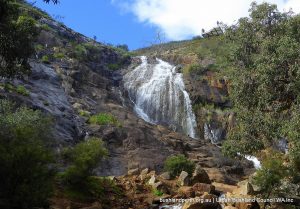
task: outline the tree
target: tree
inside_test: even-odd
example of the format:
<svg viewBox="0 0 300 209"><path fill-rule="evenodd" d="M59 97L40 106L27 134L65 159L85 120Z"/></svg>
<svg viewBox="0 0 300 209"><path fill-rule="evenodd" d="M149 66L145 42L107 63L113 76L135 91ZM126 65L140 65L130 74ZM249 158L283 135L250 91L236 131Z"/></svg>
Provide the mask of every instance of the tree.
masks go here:
<svg viewBox="0 0 300 209"><path fill-rule="evenodd" d="M271 145L276 140L285 136L283 129L284 124L291 120L291 108L297 104L297 97L300 91L300 84L299 80L300 72L300 56L299 51L300 37L300 30L296 28L295 24L299 24L300 20L299 16L293 16L289 13L281 13L277 10L277 6L272 4L264 3L260 5L252 2L249 18L241 18L236 25L228 28L225 33L225 40L231 50L231 54L228 58L228 66L225 74L230 77L231 82L230 89L230 96L237 114L237 125L229 134L228 140L223 148L226 153L236 154L237 149L243 154L251 154Z"/></svg>
<svg viewBox="0 0 300 209"><path fill-rule="evenodd" d="M16 4L11 0L0 0L0 11L6 11L1 13L0 20L1 20L0 25L0 77L7 77L12 78L16 76L20 76L24 74L28 74L30 71L30 67L28 63L28 58L33 54L34 50L33 43L38 33L36 26L36 23L34 19L25 15L21 14Z"/></svg>
<svg viewBox="0 0 300 209"><path fill-rule="evenodd" d="M285 179L287 175L287 169L283 164L282 156L281 155L276 153L272 153L262 164L262 168L259 169L256 173L254 177L254 184L259 186L262 197L268 199L271 195L275 196L280 194L280 187ZM266 207L266 203L265 202L264 208Z"/></svg>
<svg viewBox="0 0 300 209"><path fill-rule="evenodd" d="M265 197L269 197L278 194L289 196L294 193L293 189L300 181L299 171L300 167L300 96L300 55L299 51L300 41L300 32L299 28L300 20L300 15L295 16L290 13L280 13L277 9L276 5L266 3L260 4L252 3L249 18L241 18L237 24L226 29L224 38L231 53L227 57L228 62L224 73L231 81L229 87L230 98L233 104L236 115L237 125L229 131L227 139L222 147L223 152L228 155L237 157L238 153L242 155L249 154L253 155L263 149L272 150L273 144L278 140L285 137L289 143L289 152L283 161L282 156L274 155L267 155L264 159L262 169L257 171L256 184L262 188L261 194Z"/></svg>
<svg viewBox="0 0 300 209"><path fill-rule="evenodd" d="M87 185L88 178L94 174L93 172L96 167L99 163L102 158L107 155L107 151L103 145L103 141L97 138L91 138L86 141L82 142L78 144L73 148L67 149L66 154L67 158L71 164L68 168L63 174L63 179L66 184L74 188L81 189L85 189Z"/></svg>
<svg viewBox="0 0 300 209"><path fill-rule="evenodd" d="M16 108L12 103L5 100L0 100L0 208L25 209L47 206L47 200L50 196L52 191L52 181L54 174L54 170L50 167L53 162L53 155L46 145L46 141L50 141L51 137L50 119L44 116L38 111L34 111L24 107Z"/></svg>

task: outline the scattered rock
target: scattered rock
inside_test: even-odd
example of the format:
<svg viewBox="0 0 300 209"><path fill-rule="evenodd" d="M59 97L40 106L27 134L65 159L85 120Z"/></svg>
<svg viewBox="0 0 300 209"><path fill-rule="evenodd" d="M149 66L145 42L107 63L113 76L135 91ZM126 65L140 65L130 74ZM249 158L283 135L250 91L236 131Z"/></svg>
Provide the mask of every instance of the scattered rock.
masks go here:
<svg viewBox="0 0 300 209"><path fill-rule="evenodd" d="M221 205L219 203L213 202L213 200L210 201L212 202L207 202L201 203L201 200L203 199L197 198L193 198L195 199L190 199L190 201L188 201L184 204L182 209L222 209ZM209 201L209 199L206 200Z"/></svg>
<svg viewBox="0 0 300 209"><path fill-rule="evenodd" d="M193 185L194 184L199 183L203 183L210 184L211 182L208 175L204 169L202 168L200 167L202 166L197 165L195 169L191 179Z"/></svg>
<svg viewBox="0 0 300 209"><path fill-rule="evenodd" d="M148 175L149 170L150 169L146 168L142 170L139 177L140 177L140 180L143 181L147 178L147 173Z"/></svg>
<svg viewBox="0 0 300 209"><path fill-rule="evenodd" d="M161 182L157 182L156 184L155 182L152 186L153 190L157 190L163 192L164 194L168 194L169 192L169 190L167 186Z"/></svg>
<svg viewBox="0 0 300 209"><path fill-rule="evenodd" d="M238 190L239 194L244 195L252 195L254 194L254 190L252 184L248 182L250 181L246 180L244 181L242 181L238 183L238 185L240 188Z"/></svg>
<svg viewBox="0 0 300 209"><path fill-rule="evenodd" d="M215 192L215 188L214 186L210 184L201 183L198 183L194 184L192 188L193 188L193 192L194 191L196 196L200 196L204 194L205 193L211 193Z"/></svg>
<svg viewBox="0 0 300 209"><path fill-rule="evenodd" d="M82 109L82 104L78 103L75 103L72 105L74 109Z"/></svg>
<svg viewBox="0 0 300 209"><path fill-rule="evenodd" d="M170 173L169 172L165 172L161 174L160 177L165 180L170 180L171 178Z"/></svg>
<svg viewBox="0 0 300 209"><path fill-rule="evenodd" d="M185 198L191 198L195 197L195 193L193 187L187 186L183 186L179 188L177 192L178 192L179 196L181 196Z"/></svg>
<svg viewBox="0 0 300 209"><path fill-rule="evenodd" d="M155 176L153 174L148 182L149 185L154 185L156 180Z"/></svg>
<svg viewBox="0 0 300 209"><path fill-rule="evenodd" d="M181 186L188 186L190 182L190 180L188 176L188 173L184 171L183 170L178 178L178 184Z"/></svg>
<svg viewBox="0 0 300 209"><path fill-rule="evenodd" d="M133 169L132 169L128 171L128 175L138 175L139 173L139 169L137 168Z"/></svg>

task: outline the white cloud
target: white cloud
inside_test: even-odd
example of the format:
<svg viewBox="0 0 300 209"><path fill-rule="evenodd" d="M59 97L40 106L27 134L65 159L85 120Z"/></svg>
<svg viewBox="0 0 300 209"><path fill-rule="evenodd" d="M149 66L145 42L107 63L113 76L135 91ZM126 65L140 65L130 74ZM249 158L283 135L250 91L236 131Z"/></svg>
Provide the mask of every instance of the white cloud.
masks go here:
<svg viewBox="0 0 300 209"><path fill-rule="evenodd" d="M202 34L201 33L202 28L208 30L215 26L217 21L221 21L227 24L231 24L241 17L248 16L248 10L253 0L129 0L125 1L119 0L112 0L113 3L134 14L140 22L150 24L156 26L164 32L168 38L174 40L183 39L189 36ZM277 4L280 10L292 8L295 13L300 12L300 0L270 0L267 2ZM257 0L258 3L262 3L264 0Z"/></svg>

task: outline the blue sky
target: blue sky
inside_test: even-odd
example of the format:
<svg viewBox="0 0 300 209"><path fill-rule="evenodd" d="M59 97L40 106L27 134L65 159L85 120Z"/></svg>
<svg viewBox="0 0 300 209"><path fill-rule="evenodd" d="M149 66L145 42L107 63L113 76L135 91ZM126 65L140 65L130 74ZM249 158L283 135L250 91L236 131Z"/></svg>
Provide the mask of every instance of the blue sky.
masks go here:
<svg viewBox="0 0 300 209"><path fill-rule="evenodd" d="M60 0L60 4L56 5L44 3L42 0L37 0L35 5L46 11L53 16L63 16L62 22L76 31L90 37L96 36L98 41L114 44L127 44L130 49L137 49L148 45L157 41L156 38L157 31L159 31L164 41L188 39L194 36L201 34L202 28L207 31L216 26L217 21L221 21L226 24L232 24L241 17L248 16L248 10L253 0L154 0ZM267 0L270 3L277 4L280 11L287 11L292 8L295 13L300 13L300 0ZM266 1L264 0L255 0L259 3Z"/></svg>
<svg viewBox="0 0 300 209"><path fill-rule="evenodd" d="M56 5L44 3L42 0L38 0L35 5L47 12L52 16L63 16L62 22L74 30L92 38L95 35L98 41L114 44L127 44L130 49L134 49L146 46L154 39L157 29L154 25L140 23L134 15L134 14L128 12L124 12L118 7L112 4L110 0L61 0L59 4Z"/></svg>

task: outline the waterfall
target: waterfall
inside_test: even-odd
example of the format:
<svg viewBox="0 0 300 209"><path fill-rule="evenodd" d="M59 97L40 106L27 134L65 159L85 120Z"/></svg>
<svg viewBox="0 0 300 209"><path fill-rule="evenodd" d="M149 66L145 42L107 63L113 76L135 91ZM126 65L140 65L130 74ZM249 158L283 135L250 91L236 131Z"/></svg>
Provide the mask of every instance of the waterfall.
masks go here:
<svg viewBox="0 0 300 209"><path fill-rule="evenodd" d="M194 138L196 137L196 120L193 112L190 98L185 88L182 74L176 72L176 68L168 63L156 58L157 63L153 64L148 63L147 57L143 56L140 58L142 62L138 67L127 73L124 77L124 86L128 93L130 98L134 104L135 111L141 118L150 123L157 124L167 125L175 131L182 132Z"/></svg>

